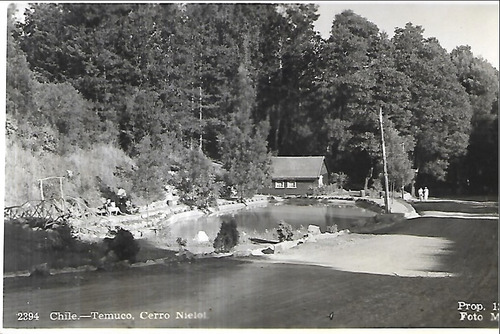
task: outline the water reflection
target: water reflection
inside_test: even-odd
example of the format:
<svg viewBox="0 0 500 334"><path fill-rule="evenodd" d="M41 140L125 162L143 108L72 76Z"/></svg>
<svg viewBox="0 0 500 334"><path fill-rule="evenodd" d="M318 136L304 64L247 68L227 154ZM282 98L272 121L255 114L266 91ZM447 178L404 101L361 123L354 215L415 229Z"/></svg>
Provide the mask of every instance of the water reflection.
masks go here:
<svg viewBox="0 0 500 334"><path fill-rule="evenodd" d="M270 204L265 207L260 207L242 210L233 214L217 216L218 215L205 216L195 219L186 219L170 223L167 220L166 225L172 238L180 236L188 240L193 240L199 231L204 231L210 239L214 240L219 230L221 223L230 219L235 219L241 236L272 239L276 239L276 230L279 221L283 220L289 224L296 230L296 234L305 234L309 224L318 225L323 233L330 226L337 225L339 230L351 228L355 226L362 226L372 221L376 214L365 209L357 207L354 203L345 203L347 204L311 205L306 206L294 204Z"/></svg>

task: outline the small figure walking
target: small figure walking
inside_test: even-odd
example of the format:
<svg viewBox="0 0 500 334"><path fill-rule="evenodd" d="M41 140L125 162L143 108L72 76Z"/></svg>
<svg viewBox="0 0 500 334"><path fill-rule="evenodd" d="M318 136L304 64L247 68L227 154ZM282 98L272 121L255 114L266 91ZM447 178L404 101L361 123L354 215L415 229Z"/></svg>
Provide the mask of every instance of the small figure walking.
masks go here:
<svg viewBox="0 0 500 334"><path fill-rule="evenodd" d="M426 186L424 189L423 195L424 199L424 201L427 201L428 199L429 194L429 190Z"/></svg>
<svg viewBox="0 0 500 334"><path fill-rule="evenodd" d="M420 187L418 190L418 194L420 202L421 201L423 201L424 197L424 192L422 188Z"/></svg>

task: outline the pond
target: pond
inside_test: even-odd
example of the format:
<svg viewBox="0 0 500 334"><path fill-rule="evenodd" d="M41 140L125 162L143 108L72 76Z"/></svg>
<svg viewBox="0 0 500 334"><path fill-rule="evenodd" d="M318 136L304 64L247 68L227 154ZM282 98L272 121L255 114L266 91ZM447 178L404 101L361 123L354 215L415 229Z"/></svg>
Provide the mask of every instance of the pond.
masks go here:
<svg viewBox="0 0 500 334"><path fill-rule="evenodd" d="M174 240L180 236L189 241L194 239L199 231L204 231L208 236L210 240L214 240L223 221L235 220L239 232L243 239L254 238L261 238L271 240L277 240L276 230L278 223L282 220L291 225L295 231L295 236L301 236L307 232L307 227L311 224L319 226L322 232L326 231L327 227L336 224L339 230L347 229L357 226L362 226L373 221L376 213L357 206L354 202L344 202L323 204L319 203L304 205L297 203L289 203L269 204L264 207L256 207L240 210L232 214L203 216L195 219L184 219L168 225L169 239Z"/></svg>

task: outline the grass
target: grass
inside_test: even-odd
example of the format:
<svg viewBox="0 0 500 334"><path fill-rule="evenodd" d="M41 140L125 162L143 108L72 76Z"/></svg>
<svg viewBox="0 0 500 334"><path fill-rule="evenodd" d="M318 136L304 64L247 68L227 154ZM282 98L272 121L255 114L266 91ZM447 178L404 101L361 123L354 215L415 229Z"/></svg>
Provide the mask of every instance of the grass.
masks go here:
<svg viewBox="0 0 500 334"><path fill-rule="evenodd" d="M70 237L69 230L61 227L54 230L48 229L46 230L38 228L32 229L29 224L23 221L11 221L5 221L4 228L4 272L14 272L31 270L36 266L46 263L49 269L73 268L86 265L98 266L101 258L105 255L106 247L103 242L91 243L87 243ZM167 257L172 257L175 252L167 250L159 249L142 240L138 240L140 248L136 258L136 262L141 262L151 259Z"/></svg>

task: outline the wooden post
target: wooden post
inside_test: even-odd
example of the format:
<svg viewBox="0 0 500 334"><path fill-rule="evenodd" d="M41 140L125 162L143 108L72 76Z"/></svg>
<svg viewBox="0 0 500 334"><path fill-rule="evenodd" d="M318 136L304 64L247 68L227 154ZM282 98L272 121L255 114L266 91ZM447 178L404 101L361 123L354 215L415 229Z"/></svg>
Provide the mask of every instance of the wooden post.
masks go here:
<svg viewBox="0 0 500 334"><path fill-rule="evenodd" d="M64 177L59 177L60 188L60 192L62 201L62 207L64 213L65 211L65 204L63 190L63 182L62 182Z"/></svg>
<svg viewBox="0 0 500 334"><path fill-rule="evenodd" d="M199 90L199 112L200 130L199 145L199 149L202 153L203 149L203 129L202 122L203 118L202 103L202 88L200 85Z"/></svg>
<svg viewBox="0 0 500 334"><path fill-rule="evenodd" d="M382 154L383 158L384 183L385 187L385 194L384 198L386 213L390 213L390 207L388 198L389 194L388 176L387 169L387 164L385 147L385 143L383 127L383 121L382 108L380 108L379 115L380 126L381 134Z"/></svg>
<svg viewBox="0 0 500 334"><path fill-rule="evenodd" d="M44 200L43 187L43 181L41 178L39 181L40 185L40 190L41 198L42 202Z"/></svg>

